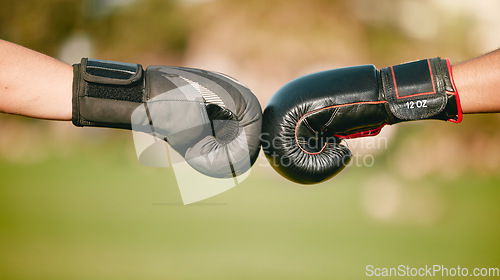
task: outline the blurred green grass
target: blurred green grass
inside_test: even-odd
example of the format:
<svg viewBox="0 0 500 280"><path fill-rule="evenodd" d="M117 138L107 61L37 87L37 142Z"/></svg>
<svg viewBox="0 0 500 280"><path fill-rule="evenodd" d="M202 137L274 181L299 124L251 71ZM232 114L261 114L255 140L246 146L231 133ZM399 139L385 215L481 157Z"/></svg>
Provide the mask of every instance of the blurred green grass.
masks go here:
<svg viewBox="0 0 500 280"><path fill-rule="evenodd" d="M379 159L374 167L351 167L329 182L314 186L300 186L287 181L268 169L261 158L249 178L240 185L222 194L201 202L186 206L182 205L172 170L141 166L134 158L132 141L129 137L117 138L99 145L83 146L70 154L61 155L55 154L38 163L12 163L0 158L0 279L261 279L359 279L365 277L365 265L384 267L401 265L420 266L437 264L467 267L498 267L500 262L499 217L500 177L463 174L455 180L447 181L437 178L413 180L402 179L405 189L431 188L438 192L445 211L441 218L430 224L407 223L403 221L373 219L363 205L364 188L387 170L386 162Z"/></svg>

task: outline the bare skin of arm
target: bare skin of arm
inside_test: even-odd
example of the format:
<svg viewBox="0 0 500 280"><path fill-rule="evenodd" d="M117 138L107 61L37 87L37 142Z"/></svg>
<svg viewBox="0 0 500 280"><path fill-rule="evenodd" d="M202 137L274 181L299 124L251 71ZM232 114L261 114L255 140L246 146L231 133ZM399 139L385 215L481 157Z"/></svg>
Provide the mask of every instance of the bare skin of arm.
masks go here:
<svg viewBox="0 0 500 280"><path fill-rule="evenodd" d="M37 52L12 43L0 40L0 112L21 115L36 118L56 120L71 120L72 114L72 85L73 75L72 66L53 58ZM452 66L453 74L456 86L459 93L463 113L485 113L500 112L500 49Z"/></svg>
<svg viewBox="0 0 500 280"><path fill-rule="evenodd" d="M53 58L40 53L6 41L0 40L0 112L21 115L36 118L56 120L71 120L72 114L72 85L73 75L72 66Z"/></svg>
<svg viewBox="0 0 500 280"><path fill-rule="evenodd" d="M461 104L463 113L487 113L500 112L500 49L452 66L453 75L459 96L461 100Z"/></svg>

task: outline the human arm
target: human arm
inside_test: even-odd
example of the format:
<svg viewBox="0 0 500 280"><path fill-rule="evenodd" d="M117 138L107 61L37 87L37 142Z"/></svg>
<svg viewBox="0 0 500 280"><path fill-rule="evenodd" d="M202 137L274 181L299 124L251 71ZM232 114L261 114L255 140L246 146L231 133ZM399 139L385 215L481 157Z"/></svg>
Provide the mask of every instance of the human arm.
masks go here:
<svg viewBox="0 0 500 280"><path fill-rule="evenodd" d="M71 120L72 114L72 91L73 71L71 66L56 59L27 48L0 39L0 112L21 115L35 118L57 120Z"/></svg>
<svg viewBox="0 0 500 280"><path fill-rule="evenodd" d="M471 113L483 113L500 112L500 49L497 50L452 66L455 83L460 97L462 110L464 114Z"/></svg>
<svg viewBox="0 0 500 280"><path fill-rule="evenodd" d="M80 63L71 66L48 56L12 43L0 40L0 112L20 115L36 118L56 120L72 120L73 125L129 129L148 133L160 139L168 141L169 145L182 155L191 166L203 174L219 178L227 178L245 173L256 160L260 149L261 118L262 114L259 102L250 89L227 75L206 70L171 66L150 66L145 69L139 64L108 61L83 58Z"/></svg>

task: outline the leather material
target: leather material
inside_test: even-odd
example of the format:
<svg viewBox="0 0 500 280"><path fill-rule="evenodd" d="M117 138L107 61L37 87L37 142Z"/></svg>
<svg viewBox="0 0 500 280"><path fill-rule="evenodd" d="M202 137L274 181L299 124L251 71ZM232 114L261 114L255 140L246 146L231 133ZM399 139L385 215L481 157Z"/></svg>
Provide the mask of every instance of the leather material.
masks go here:
<svg viewBox="0 0 500 280"><path fill-rule="evenodd" d="M73 123L77 126L91 126L132 129L149 133L168 142L170 146L180 153L192 167L204 174L218 178L226 178L241 174L247 171L257 158L260 148L260 136L262 121L262 111L258 100L248 88L237 81L223 74L192 68L160 66L150 66L144 71L140 65L86 60L85 57L80 64L74 65L73 102Z"/></svg>
<svg viewBox="0 0 500 280"><path fill-rule="evenodd" d="M388 101L391 113L399 119L403 121L429 119L431 118L436 119L447 120L457 115L457 111L445 113L457 107L453 100L455 96L446 92L454 92L450 82L449 73L446 60L438 58L429 59L416 61L390 67L381 69L381 75L384 95L383 98ZM444 108L452 103L446 110Z"/></svg>
<svg viewBox="0 0 500 280"><path fill-rule="evenodd" d="M280 88L271 98L264 112L262 143L264 153L275 170L292 181L304 184L321 182L338 174L349 162L352 155L349 149L343 144L342 139L353 138L378 134L383 126L404 121L426 119L457 119L460 110L457 106L458 95L451 80L447 61L436 58L386 68L379 71L372 65L357 66L330 70L307 75L294 80Z"/></svg>

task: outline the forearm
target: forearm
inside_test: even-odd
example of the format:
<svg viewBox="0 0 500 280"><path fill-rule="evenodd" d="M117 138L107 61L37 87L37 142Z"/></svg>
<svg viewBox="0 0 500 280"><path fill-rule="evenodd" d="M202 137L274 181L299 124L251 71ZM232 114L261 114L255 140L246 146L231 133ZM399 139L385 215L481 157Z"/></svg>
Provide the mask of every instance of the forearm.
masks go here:
<svg viewBox="0 0 500 280"><path fill-rule="evenodd" d="M58 60L37 52L12 43L0 40L0 112L22 115L37 118L59 120L71 120L72 112L72 88L73 72L71 66Z"/></svg>
<svg viewBox="0 0 500 280"><path fill-rule="evenodd" d="M463 113L479 113L500 112L500 49L459 64L453 65L453 74L455 82L460 98Z"/></svg>

